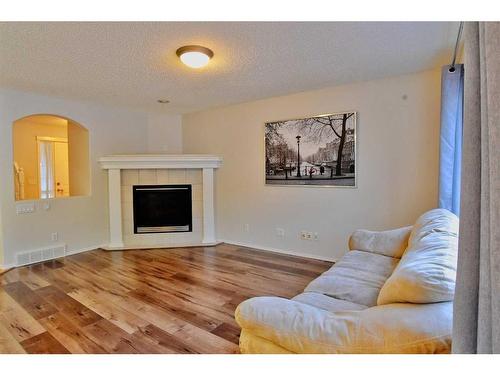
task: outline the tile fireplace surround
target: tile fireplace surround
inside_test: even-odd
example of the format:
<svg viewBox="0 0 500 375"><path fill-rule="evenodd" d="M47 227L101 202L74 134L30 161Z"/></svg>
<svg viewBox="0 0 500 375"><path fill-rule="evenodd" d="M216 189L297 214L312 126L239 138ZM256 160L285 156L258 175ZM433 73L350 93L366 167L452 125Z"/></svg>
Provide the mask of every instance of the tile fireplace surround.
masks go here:
<svg viewBox="0 0 500 375"><path fill-rule="evenodd" d="M101 168L108 171L109 213L109 244L103 248L110 250L118 250L148 247L163 248L189 246L211 246L217 244L215 232L214 217L214 169L219 168L223 162L220 157L209 155L160 155L139 154L135 155L112 155L99 158ZM193 231L185 233L171 233L133 234L133 212L132 191L133 185L168 185L187 184L192 185L192 199Z"/></svg>

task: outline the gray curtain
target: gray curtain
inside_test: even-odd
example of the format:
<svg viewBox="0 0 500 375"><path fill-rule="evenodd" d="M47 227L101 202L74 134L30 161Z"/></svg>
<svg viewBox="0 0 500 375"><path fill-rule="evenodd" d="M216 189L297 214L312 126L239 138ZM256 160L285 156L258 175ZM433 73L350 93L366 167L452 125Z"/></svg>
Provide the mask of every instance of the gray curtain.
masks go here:
<svg viewBox="0 0 500 375"><path fill-rule="evenodd" d="M465 51L464 112L461 196L461 218L459 238L458 271L454 307L453 337L452 352L457 353L500 353L500 23L472 23L465 24Z"/></svg>

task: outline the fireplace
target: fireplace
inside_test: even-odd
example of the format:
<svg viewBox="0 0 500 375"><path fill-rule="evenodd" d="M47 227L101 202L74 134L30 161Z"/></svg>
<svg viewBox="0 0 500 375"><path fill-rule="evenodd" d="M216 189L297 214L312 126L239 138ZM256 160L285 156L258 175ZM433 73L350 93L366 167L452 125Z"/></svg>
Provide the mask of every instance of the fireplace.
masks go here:
<svg viewBox="0 0 500 375"><path fill-rule="evenodd" d="M187 246L213 246L218 243L215 229L214 194L214 173L222 164L222 158L213 155L167 154L136 154L132 155L110 155L99 158L100 167L108 172L109 236L109 242L101 247L106 250L172 248ZM156 189L160 187L169 188L174 187L178 184L191 185L192 193L190 214L193 220L184 219L182 223L176 222L172 223L165 213L173 207L163 208L159 213L166 219L164 223L155 223L146 222L140 213L136 212L136 219L134 219L134 187L140 188L151 187ZM172 232L158 232L158 224L162 226L181 226L188 231L184 233ZM147 203L138 203L139 196L136 200L136 208L143 209ZM154 230L156 234L145 235L152 232L144 230L148 227ZM183 204L189 207L189 203L184 200ZM179 204L179 200L172 203ZM152 204L155 209L158 205Z"/></svg>
<svg viewBox="0 0 500 375"><path fill-rule="evenodd" d="M192 232L192 193L191 185L141 185L139 186L133 186L133 207L134 233L139 234L181 232Z"/></svg>

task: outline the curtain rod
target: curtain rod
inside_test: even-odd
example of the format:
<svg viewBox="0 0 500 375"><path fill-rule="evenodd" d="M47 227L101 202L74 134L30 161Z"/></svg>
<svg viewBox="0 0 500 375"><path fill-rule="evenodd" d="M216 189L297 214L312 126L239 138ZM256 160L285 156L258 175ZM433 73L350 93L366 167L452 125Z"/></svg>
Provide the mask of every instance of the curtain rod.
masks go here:
<svg viewBox="0 0 500 375"><path fill-rule="evenodd" d="M453 57L451 64L451 66L449 69L450 72L454 72L455 70L455 66L457 54L461 37L464 22L462 20L459 25L459 28L457 37L454 50Z"/></svg>

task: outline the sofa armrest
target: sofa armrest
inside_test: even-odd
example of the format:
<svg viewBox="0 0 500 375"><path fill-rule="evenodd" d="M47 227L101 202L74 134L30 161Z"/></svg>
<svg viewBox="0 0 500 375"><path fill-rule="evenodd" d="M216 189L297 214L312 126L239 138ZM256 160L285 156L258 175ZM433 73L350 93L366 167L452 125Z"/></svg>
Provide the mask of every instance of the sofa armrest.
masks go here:
<svg viewBox="0 0 500 375"><path fill-rule="evenodd" d="M235 314L237 323L247 332L272 342L289 351L297 353L443 353L450 352L451 346L452 314L452 302L428 304L392 304L372 307L362 311L349 311L333 313L301 303L277 297L256 297L243 302L238 307Z"/></svg>
<svg viewBox="0 0 500 375"><path fill-rule="evenodd" d="M350 250L358 250L375 253L400 259L408 245L408 240L413 226L408 226L400 228L386 231L355 230L349 240L349 246Z"/></svg>

